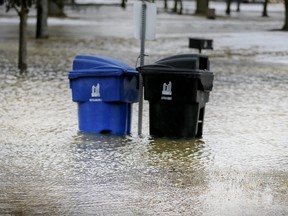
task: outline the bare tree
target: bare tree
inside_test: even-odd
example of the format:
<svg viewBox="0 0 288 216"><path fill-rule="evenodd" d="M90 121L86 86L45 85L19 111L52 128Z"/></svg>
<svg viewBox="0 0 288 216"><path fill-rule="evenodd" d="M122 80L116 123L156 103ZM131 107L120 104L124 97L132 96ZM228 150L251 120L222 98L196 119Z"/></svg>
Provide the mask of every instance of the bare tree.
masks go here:
<svg viewBox="0 0 288 216"><path fill-rule="evenodd" d="M268 13L267 9L269 0L265 0L263 3L263 9L262 16L264 17L268 17Z"/></svg>
<svg viewBox="0 0 288 216"><path fill-rule="evenodd" d="M196 9L195 13L198 14L206 14L208 7L209 1L207 0L196 0Z"/></svg>
<svg viewBox="0 0 288 216"><path fill-rule="evenodd" d="M241 12L240 11L241 0L237 0L237 12Z"/></svg>
<svg viewBox="0 0 288 216"><path fill-rule="evenodd" d="M227 5L226 6L226 11L225 11L227 15L230 15L231 13L231 8L232 0L226 0ZM235 11L240 12L240 10L241 0L237 0L237 10Z"/></svg>
<svg viewBox="0 0 288 216"><path fill-rule="evenodd" d="M37 0L37 15L36 32L36 38L48 38L49 36L47 20L48 18L48 0Z"/></svg>
<svg viewBox="0 0 288 216"><path fill-rule="evenodd" d="M0 0L0 5L5 4L7 11L11 9L15 9L20 19L19 28L19 41L18 60L18 68L22 71L23 71L27 69L27 21L28 17L29 9L35 1L33 0Z"/></svg>
<svg viewBox="0 0 288 216"><path fill-rule="evenodd" d="M284 1L285 9L285 16L284 25L282 29L285 31L288 31L288 0L286 0Z"/></svg>
<svg viewBox="0 0 288 216"><path fill-rule="evenodd" d="M164 0L164 9L167 10L168 8L168 0Z"/></svg>
<svg viewBox="0 0 288 216"><path fill-rule="evenodd" d="M227 4L226 10L226 14L229 15L231 14L231 6L232 0L226 0Z"/></svg>
<svg viewBox="0 0 288 216"><path fill-rule="evenodd" d="M182 0L174 0L174 5L173 12L177 13L182 14L183 8L183 4ZM178 10L178 3L180 7L179 12Z"/></svg>
<svg viewBox="0 0 288 216"><path fill-rule="evenodd" d="M121 6L124 10L126 8L126 4L127 0L121 0Z"/></svg>

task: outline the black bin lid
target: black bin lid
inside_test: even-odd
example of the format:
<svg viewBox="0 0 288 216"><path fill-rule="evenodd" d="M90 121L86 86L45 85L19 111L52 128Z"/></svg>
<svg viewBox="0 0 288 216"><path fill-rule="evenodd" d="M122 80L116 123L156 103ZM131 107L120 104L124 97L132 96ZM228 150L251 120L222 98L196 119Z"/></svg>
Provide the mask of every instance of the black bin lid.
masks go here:
<svg viewBox="0 0 288 216"><path fill-rule="evenodd" d="M168 57L155 62L154 64L149 65L145 65L137 68L138 71L145 77L143 78L155 75L175 75L180 76L182 75L194 79L199 79L205 91L206 90L212 90L214 74L208 70L210 69L208 56L200 54L184 54L182 55L177 55Z"/></svg>
<svg viewBox="0 0 288 216"><path fill-rule="evenodd" d="M165 58L155 62L154 64L149 65L145 65L137 68L138 71L145 73L155 72L157 73L163 71L170 73L168 72L174 73L172 72L193 73L202 71L202 73L205 71L209 71L210 68L208 56L199 54L184 54L182 55L177 55Z"/></svg>

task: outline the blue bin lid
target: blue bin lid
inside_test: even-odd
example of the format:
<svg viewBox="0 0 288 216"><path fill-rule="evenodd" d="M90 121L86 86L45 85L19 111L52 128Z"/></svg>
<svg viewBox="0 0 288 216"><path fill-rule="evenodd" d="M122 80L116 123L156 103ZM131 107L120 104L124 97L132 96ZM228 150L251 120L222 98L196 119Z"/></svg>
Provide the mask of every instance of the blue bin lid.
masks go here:
<svg viewBox="0 0 288 216"><path fill-rule="evenodd" d="M88 55L77 55L74 60L73 63L73 68L71 72L69 74L69 79L74 79L82 77L95 77L93 76L99 77L116 76L120 76L124 74L137 75L138 73L135 69L118 60L108 57L104 57Z"/></svg>

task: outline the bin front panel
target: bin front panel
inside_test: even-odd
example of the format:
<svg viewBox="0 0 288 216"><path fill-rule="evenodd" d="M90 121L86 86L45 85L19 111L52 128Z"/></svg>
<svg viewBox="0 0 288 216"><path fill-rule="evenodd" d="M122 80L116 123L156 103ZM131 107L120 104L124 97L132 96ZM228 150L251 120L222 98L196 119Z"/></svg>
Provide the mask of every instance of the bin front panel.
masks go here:
<svg viewBox="0 0 288 216"><path fill-rule="evenodd" d="M102 102L100 101L106 102L117 101L130 103L138 101L137 78L134 76L123 76L119 77L83 77L75 79L70 80L70 86L72 90L72 98L74 102Z"/></svg>
<svg viewBox="0 0 288 216"><path fill-rule="evenodd" d="M202 103L208 102L209 95L209 91L201 91L201 82L197 79L185 75L159 74L153 74L144 76L144 87L145 85L144 98L146 100L152 100L175 101L186 101Z"/></svg>
<svg viewBox="0 0 288 216"><path fill-rule="evenodd" d="M167 137L195 137L197 133L200 108L200 105L197 103L178 102L160 101L149 101L150 135L154 136Z"/></svg>
<svg viewBox="0 0 288 216"><path fill-rule="evenodd" d="M82 131L96 133L120 134L129 134L131 129L131 110L132 104L128 103L113 102L111 103L98 103L82 102L78 104L78 114L79 130Z"/></svg>
<svg viewBox="0 0 288 216"><path fill-rule="evenodd" d="M122 93L123 97L123 101L131 103L138 102L139 98L138 99L139 94L138 79L138 77L136 76L128 76L127 74L123 80L123 91Z"/></svg>

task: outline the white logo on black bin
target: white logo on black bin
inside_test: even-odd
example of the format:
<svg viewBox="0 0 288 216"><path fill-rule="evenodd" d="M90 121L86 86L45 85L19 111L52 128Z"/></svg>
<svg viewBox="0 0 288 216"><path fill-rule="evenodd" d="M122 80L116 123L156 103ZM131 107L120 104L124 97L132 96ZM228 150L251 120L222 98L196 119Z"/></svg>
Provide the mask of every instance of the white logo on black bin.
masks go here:
<svg viewBox="0 0 288 216"><path fill-rule="evenodd" d="M165 83L163 84L162 95L161 99L164 100L172 100L172 83L170 80L168 84Z"/></svg>

